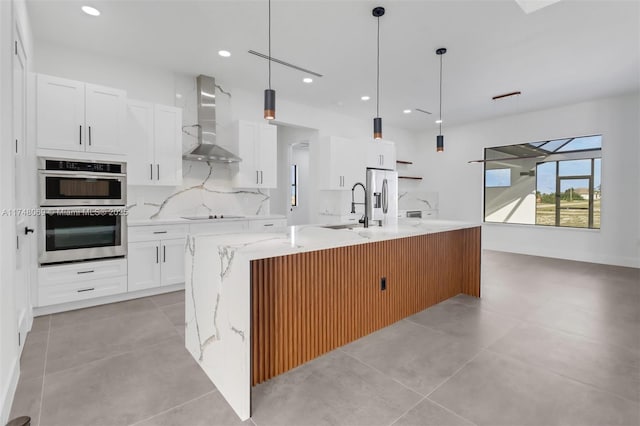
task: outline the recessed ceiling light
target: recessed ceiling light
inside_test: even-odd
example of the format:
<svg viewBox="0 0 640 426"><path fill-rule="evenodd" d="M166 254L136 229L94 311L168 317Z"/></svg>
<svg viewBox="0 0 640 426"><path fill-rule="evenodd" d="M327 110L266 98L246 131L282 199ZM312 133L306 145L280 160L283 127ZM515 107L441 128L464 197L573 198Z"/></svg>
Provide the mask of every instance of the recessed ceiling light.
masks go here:
<svg viewBox="0 0 640 426"><path fill-rule="evenodd" d="M303 82L308 84L313 82L313 79L309 77L306 77L302 79Z"/></svg>
<svg viewBox="0 0 640 426"><path fill-rule="evenodd" d="M177 99L181 99L182 98L182 94L178 93L176 93L176 97Z"/></svg>
<svg viewBox="0 0 640 426"><path fill-rule="evenodd" d="M442 122L442 120L438 119L440 120L436 120L435 123L437 124L441 124Z"/></svg>
<svg viewBox="0 0 640 426"><path fill-rule="evenodd" d="M97 9L93 7L89 6L82 6L81 9L83 12L91 16L98 16L100 15L100 11Z"/></svg>
<svg viewBox="0 0 640 426"><path fill-rule="evenodd" d="M232 54L228 51L224 50L221 50L218 52L219 56L224 57L230 57L231 55Z"/></svg>
<svg viewBox="0 0 640 426"><path fill-rule="evenodd" d="M362 96L361 99L362 101L366 101L370 100L370 97L365 95L366 96Z"/></svg>
<svg viewBox="0 0 640 426"><path fill-rule="evenodd" d="M404 114L408 114L412 112L412 110L410 109L407 109L403 110L403 112Z"/></svg>

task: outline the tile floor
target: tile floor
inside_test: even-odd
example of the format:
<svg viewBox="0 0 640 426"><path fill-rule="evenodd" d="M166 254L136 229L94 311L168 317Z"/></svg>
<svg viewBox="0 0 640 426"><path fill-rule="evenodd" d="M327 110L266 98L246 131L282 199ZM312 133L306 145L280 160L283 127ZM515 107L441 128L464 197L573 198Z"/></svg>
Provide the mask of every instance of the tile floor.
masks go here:
<svg viewBox="0 0 640 426"><path fill-rule="evenodd" d="M639 425L640 421L640 270L485 251L483 255L482 299L460 295L334 351L254 388L254 415L247 425L437 425ZM187 425L240 425L239 420L183 347L184 295L179 292L37 318L26 343L21 362L22 373L11 415L30 415L35 426Z"/></svg>

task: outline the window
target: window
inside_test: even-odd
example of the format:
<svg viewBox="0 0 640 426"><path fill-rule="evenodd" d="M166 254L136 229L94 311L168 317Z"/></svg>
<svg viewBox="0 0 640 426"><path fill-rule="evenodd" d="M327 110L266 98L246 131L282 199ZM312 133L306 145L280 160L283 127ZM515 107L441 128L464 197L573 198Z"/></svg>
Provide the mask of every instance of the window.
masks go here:
<svg viewBox="0 0 640 426"><path fill-rule="evenodd" d="M485 171L485 187L506 187L511 186L511 169L507 168L505 169L490 169Z"/></svg>
<svg viewBox="0 0 640 426"><path fill-rule="evenodd" d="M601 185L601 136L597 135L489 148L485 149L485 222L493 222L530 224L550 226L600 229ZM508 170L510 185L505 185L507 173Z"/></svg>
<svg viewBox="0 0 640 426"><path fill-rule="evenodd" d="M291 165L291 174L290 178L291 186L291 206L298 206L298 172L297 165Z"/></svg>

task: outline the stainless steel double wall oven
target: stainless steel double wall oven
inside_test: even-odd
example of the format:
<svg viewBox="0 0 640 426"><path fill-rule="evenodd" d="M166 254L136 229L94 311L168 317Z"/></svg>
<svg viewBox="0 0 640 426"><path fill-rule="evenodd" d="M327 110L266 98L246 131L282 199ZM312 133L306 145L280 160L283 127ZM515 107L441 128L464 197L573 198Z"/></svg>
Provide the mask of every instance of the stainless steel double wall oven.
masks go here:
<svg viewBox="0 0 640 426"><path fill-rule="evenodd" d="M122 162L103 162L39 157L38 161L40 213L39 263L45 264L125 257L127 248L126 199L126 164Z"/></svg>

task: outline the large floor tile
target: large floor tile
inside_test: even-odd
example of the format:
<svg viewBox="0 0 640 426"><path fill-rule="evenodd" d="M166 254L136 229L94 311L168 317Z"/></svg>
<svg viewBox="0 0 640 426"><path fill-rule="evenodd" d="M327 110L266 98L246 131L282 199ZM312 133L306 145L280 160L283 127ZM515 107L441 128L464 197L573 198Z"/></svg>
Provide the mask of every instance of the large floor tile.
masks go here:
<svg viewBox="0 0 640 426"><path fill-rule="evenodd" d="M185 307L184 302L179 303L162 306L160 308L161 311L165 313L173 325L183 330L185 326Z"/></svg>
<svg viewBox="0 0 640 426"><path fill-rule="evenodd" d="M472 423L445 409L426 398L395 422L392 426L474 426Z"/></svg>
<svg viewBox="0 0 640 426"><path fill-rule="evenodd" d="M53 328L50 333L46 370L47 374L132 350L177 336L177 331L166 316L157 309L145 312L108 318L83 324L71 325L60 328Z"/></svg>
<svg viewBox="0 0 640 426"><path fill-rule="evenodd" d="M76 310L55 314L51 316L51 328L54 329L67 326L72 326L80 324L86 324L94 321L98 321L107 318L124 315L146 312L156 309L156 306L147 298L143 298L102 305L94 307Z"/></svg>
<svg viewBox="0 0 640 426"><path fill-rule="evenodd" d="M489 350L516 358L616 394L631 400L640 402L640 356L622 347L596 343L579 336L536 326L532 324L528 324L516 328L505 337L491 346Z"/></svg>
<svg viewBox="0 0 640 426"><path fill-rule="evenodd" d="M49 315L44 315L46 316L41 316L33 318L33 323L32 325L31 332L49 331L51 320L51 316Z"/></svg>
<svg viewBox="0 0 640 426"><path fill-rule="evenodd" d="M484 350L482 354L469 363L443 385L430 395L431 399L479 425L504 426L522 425L545 426L561 425L592 426L637 425L640 421L640 405L534 366L507 358Z"/></svg>
<svg viewBox="0 0 640 426"><path fill-rule="evenodd" d="M483 284L481 290L481 299L473 298L457 299L462 303L468 304L472 306L479 306L484 310L511 317L520 320L524 319L542 307L551 297L543 291L537 291L534 293L528 293L510 284L495 285L487 284Z"/></svg>
<svg viewBox="0 0 640 426"><path fill-rule="evenodd" d="M229 426L252 425L250 420L242 422L219 392L213 391L201 397L146 420L135 424L135 426Z"/></svg>
<svg viewBox="0 0 640 426"><path fill-rule="evenodd" d="M503 336L520 322L510 317L484 310L477 306L470 306L453 298L426 309L406 319L418 324L451 334L482 346L487 346Z"/></svg>
<svg viewBox="0 0 640 426"><path fill-rule="evenodd" d="M259 426L274 425L287 426L312 425L388 425L400 416L420 400L421 396L391 379L340 351L334 351L258 386L253 390L253 419Z"/></svg>
<svg viewBox="0 0 640 426"><path fill-rule="evenodd" d="M185 295L184 290L174 292L161 294L149 297L148 300L150 300L158 306L164 306L173 304L178 303L185 303Z"/></svg>
<svg viewBox="0 0 640 426"><path fill-rule="evenodd" d="M161 344L109 358L58 373L46 376L41 421L41 426L127 425L150 417L212 391L214 386L176 338L173 342Z"/></svg>
<svg viewBox="0 0 640 426"><path fill-rule="evenodd" d="M26 378L21 377L19 381L13 403L11 408L10 419L23 416L29 416L31 419L31 426L37 426L40 414L42 388L43 386L43 376L38 377Z"/></svg>
<svg viewBox="0 0 640 426"><path fill-rule="evenodd" d="M427 395L444 380L477 354L480 349L479 345L449 334L433 330L408 321L400 321L386 328L362 338L343 347L343 350L423 395Z"/></svg>
<svg viewBox="0 0 640 426"><path fill-rule="evenodd" d="M567 302L555 301L546 304L526 319L548 327L581 335L598 342L622 346L640 354L640 318L634 319L623 313L619 313L610 308L596 309L586 309Z"/></svg>
<svg viewBox="0 0 640 426"><path fill-rule="evenodd" d="M49 331L43 331L35 332L33 331L28 333L20 360L20 377L23 379L42 376L44 373L47 344L49 335Z"/></svg>

